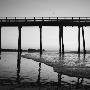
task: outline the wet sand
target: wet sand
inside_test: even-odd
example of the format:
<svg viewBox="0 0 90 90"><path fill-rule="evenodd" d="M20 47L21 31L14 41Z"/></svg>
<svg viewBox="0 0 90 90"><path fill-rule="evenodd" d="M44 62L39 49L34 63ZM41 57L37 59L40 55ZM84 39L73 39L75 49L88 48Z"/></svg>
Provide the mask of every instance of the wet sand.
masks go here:
<svg viewBox="0 0 90 90"><path fill-rule="evenodd" d="M61 85L62 86L52 85L42 85L40 86L36 85L32 85L25 83L27 84L21 84L17 85L19 84L15 85L4 85L0 86L0 90L90 90L90 86L81 86L83 85L79 86L81 85L77 86L79 85L75 86L74 85L70 86L72 85L69 86L65 85L67 86Z"/></svg>
<svg viewBox="0 0 90 90"><path fill-rule="evenodd" d="M39 82L30 83L32 82L29 83L27 82L22 83L22 82L18 84L17 82L13 83L8 83L10 84L6 83L6 79L5 82L3 80L0 81L3 81L3 82L0 83L0 90L90 90L90 86L88 85L84 85L79 83L71 84L70 83L66 84L65 82L61 81L61 84L58 84L58 82L54 82L50 83L51 82L45 83L44 84L42 83L39 84ZM35 56L35 57L30 56L30 54L28 57L28 53L26 56L25 54L25 59L27 55L27 58L32 59L38 62L45 63L47 65L49 65L53 67L54 71L59 72L61 71L61 69L59 70L61 64L57 62L53 62L52 60L52 64L50 60L49 62L48 59L41 58L41 62L40 60L40 56L39 58ZM67 69L65 68L64 71L62 68L63 72L63 73L67 73L70 71L73 72L70 70L72 68L67 68ZM65 69L66 69L66 70L65 72ZM68 72L67 70L68 70L69 70Z"/></svg>

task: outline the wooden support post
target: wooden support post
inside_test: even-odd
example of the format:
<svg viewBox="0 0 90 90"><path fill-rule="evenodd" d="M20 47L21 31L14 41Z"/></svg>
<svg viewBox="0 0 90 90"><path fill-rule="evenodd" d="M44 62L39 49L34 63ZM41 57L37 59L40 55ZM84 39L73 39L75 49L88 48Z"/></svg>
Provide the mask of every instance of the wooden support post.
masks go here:
<svg viewBox="0 0 90 90"><path fill-rule="evenodd" d="M83 50L84 54L86 54L85 45L84 33L84 30L82 25L82 31L83 43Z"/></svg>
<svg viewBox="0 0 90 90"><path fill-rule="evenodd" d="M0 55L1 53L1 25L0 27Z"/></svg>
<svg viewBox="0 0 90 90"><path fill-rule="evenodd" d="M42 26L39 26L40 30L40 56L42 53Z"/></svg>
<svg viewBox="0 0 90 90"><path fill-rule="evenodd" d="M19 33L18 40L18 52L21 52L21 30L22 26L18 26Z"/></svg>
<svg viewBox="0 0 90 90"><path fill-rule="evenodd" d="M80 53L80 26L78 26L78 53Z"/></svg>
<svg viewBox="0 0 90 90"><path fill-rule="evenodd" d="M62 36L62 52L64 55L64 48L63 37L63 26L62 26L61 30L62 34L61 32Z"/></svg>
<svg viewBox="0 0 90 90"><path fill-rule="evenodd" d="M61 53L61 27L59 25L59 53Z"/></svg>
<svg viewBox="0 0 90 90"><path fill-rule="evenodd" d="M59 26L59 47L60 45L59 54L60 52L61 54L61 50L63 54L64 54L64 49L63 36L63 26ZM61 44L61 38L62 40L62 45ZM61 45L62 47L62 50L61 49Z"/></svg>

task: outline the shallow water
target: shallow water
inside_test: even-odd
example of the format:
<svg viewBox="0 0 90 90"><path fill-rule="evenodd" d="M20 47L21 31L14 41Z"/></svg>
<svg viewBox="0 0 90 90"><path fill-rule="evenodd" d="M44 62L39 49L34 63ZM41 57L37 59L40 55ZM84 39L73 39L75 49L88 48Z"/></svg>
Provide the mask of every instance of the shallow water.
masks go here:
<svg viewBox="0 0 90 90"><path fill-rule="evenodd" d="M62 84L69 84L73 85L71 84L82 83L84 85L90 85L90 80L89 78L85 78L70 76L66 73L64 74L59 73L57 69L58 69L60 68L55 68L51 66L47 65L44 63L35 61L35 60L25 58L21 57L19 57L17 52L2 52L1 56L0 65L0 84L10 84L14 83L12 84L27 82L35 82L46 83L51 82L49 83L54 82L58 82ZM66 54L60 58L60 54L59 56L58 52L45 52L42 56L42 57L47 59L45 60L51 62L60 63L62 60L62 64L64 65L71 66L82 66L87 67L87 65L89 69L90 66L90 54L86 54L85 56L82 54L80 54L80 56L77 54L69 54L71 53ZM35 58L37 57L41 57L39 55L39 53L29 53L29 55L35 56ZM22 55L28 54L28 53L23 52ZM84 71L83 73L85 73Z"/></svg>

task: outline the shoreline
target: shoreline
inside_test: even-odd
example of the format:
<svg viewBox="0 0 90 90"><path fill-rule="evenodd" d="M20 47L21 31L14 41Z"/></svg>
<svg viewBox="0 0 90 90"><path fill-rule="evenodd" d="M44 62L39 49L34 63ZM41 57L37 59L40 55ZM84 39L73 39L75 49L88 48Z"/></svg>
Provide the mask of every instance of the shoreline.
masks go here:
<svg viewBox="0 0 90 90"><path fill-rule="evenodd" d="M0 90L78 90L76 89L81 90L90 90L90 86L88 85L83 85L79 83L76 83L76 85L71 84L73 85L69 84L64 85L62 84L58 84L58 81L57 83L53 83L49 84L51 83L44 84L40 84L28 83L17 84L11 85L0 85Z"/></svg>

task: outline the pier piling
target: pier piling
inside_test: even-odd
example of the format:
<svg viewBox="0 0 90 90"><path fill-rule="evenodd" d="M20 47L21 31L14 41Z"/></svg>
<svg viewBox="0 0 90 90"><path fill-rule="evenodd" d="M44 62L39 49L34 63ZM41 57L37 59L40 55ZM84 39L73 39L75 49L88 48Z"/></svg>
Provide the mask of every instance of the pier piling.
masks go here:
<svg viewBox="0 0 90 90"><path fill-rule="evenodd" d="M40 54L42 54L42 26L39 26L40 30Z"/></svg>
<svg viewBox="0 0 90 90"><path fill-rule="evenodd" d="M80 53L80 26L78 26L78 53Z"/></svg>
<svg viewBox="0 0 90 90"><path fill-rule="evenodd" d="M61 30L62 34L61 32L62 36L62 52L64 55L64 48L63 37L63 26L62 26Z"/></svg>
<svg viewBox="0 0 90 90"><path fill-rule="evenodd" d="M86 54L85 45L84 33L84 30L82 25L82 31L83 43L83 50L84 54Z"/></svg>
<svg viewBox="0 0 90 90"><path fill-rule="evenodd" d="M61 53L61 27L59 25L59 53Z"/></svg>
<svg viewBox="0 0 90 90"><path fill-rule="evenodd" d="M19 33L18 40L18 52L21 52L21 30L22 26L18 26Z"/></svg>
<svg viewBox="0 0 90 90"><path fill-rule="evenodd" d="M0 27L0 55L1 53L1 25Z"/></svg>
<svg viewBox="0 0 90 90"><path fill-rule="evenodd" d="M59 47L59 53L61 53L61 51L64 55L64 49L63 36L63 26L59 26L59 45L60 49ZM61 41L62 39L62 43ZM61 48L62 46L62 50ZM62 45L61 46L61 44L62 44Z"/></svg>

